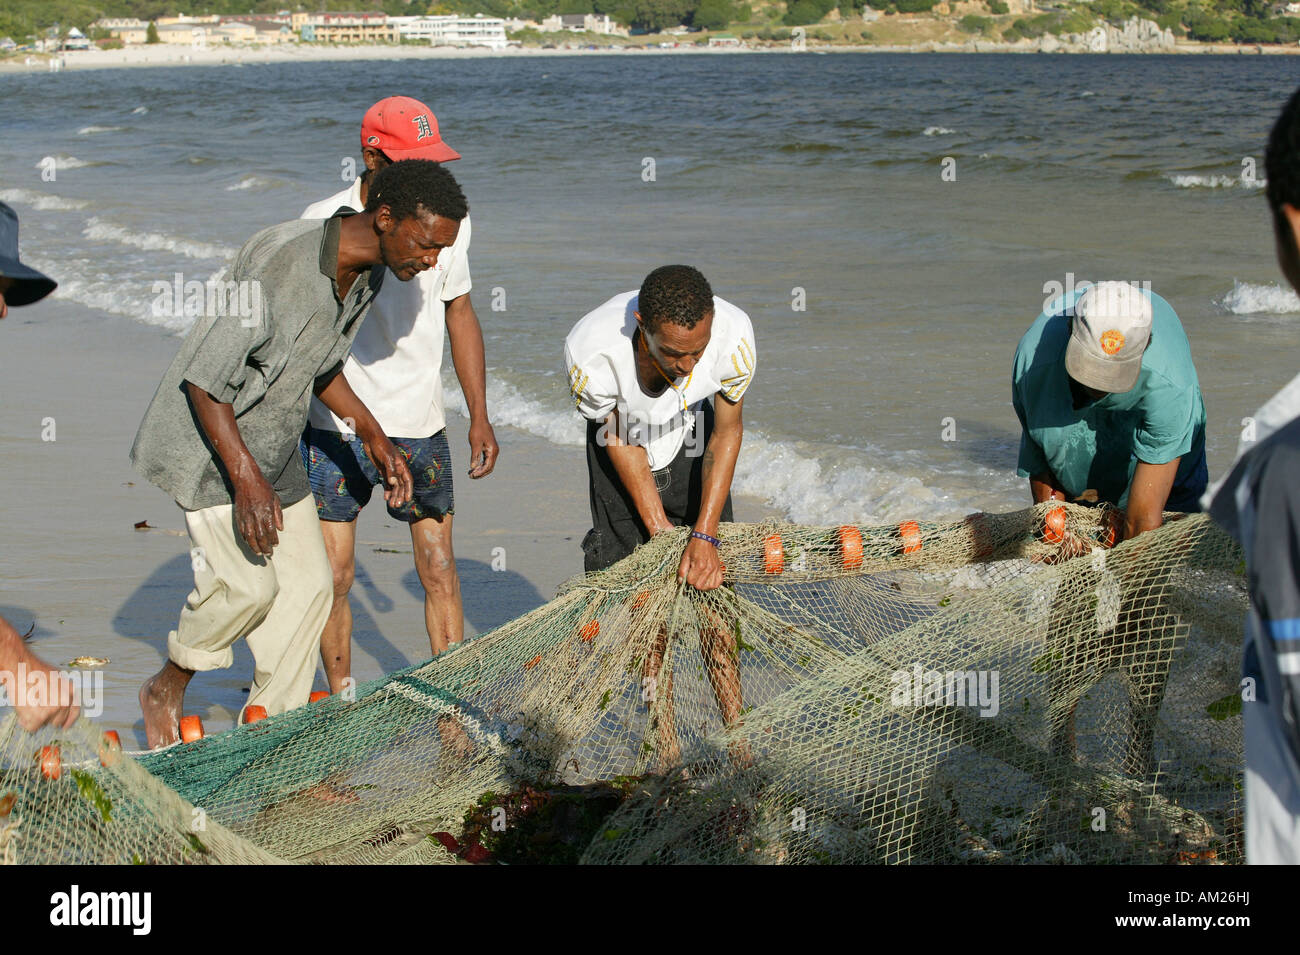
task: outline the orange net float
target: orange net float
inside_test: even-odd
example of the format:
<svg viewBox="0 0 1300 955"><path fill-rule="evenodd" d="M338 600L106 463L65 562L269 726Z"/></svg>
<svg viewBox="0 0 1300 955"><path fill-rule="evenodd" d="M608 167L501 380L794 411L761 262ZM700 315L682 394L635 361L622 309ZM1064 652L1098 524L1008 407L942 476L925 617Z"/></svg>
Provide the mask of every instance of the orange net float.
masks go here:
<svg viewBox="0 0 1300 955"><path fill-rule="evenodd" d="M904 521L898 527L898 531L901 542L901 552L906 555L917 553L922 550L922 539L919 524L915 521Z"/></svg>
<svg viewBox="0 0 1300 955"><path fill-rule="evenodd" d="M600 626L599 621L593 619L584 624L579 632L582 640L589 643L600 633Z"/></svg>
<svg viewBox="0 0 1300 955"><path fill-rule="evenodd" d="M779 574L783 572L784 566L784 553L782 541L778 534L767 535L764 541L764 555L763 559L764 573L769 574Z"/></svg>
<svg viewBox="0 0 1300 955"><path fill-rule="evenodd" d="M848 570L859 569L863 563L863 542L861 532L855 525L841 525L838 532L840 551L843 567Z"/></svg>
<svg viewBox="0 0 1300 955"><path fill-rule="evenodd" d="M249 705L245 707L244 716L244 725L251 724L265 719L269 716L264 706L258 705Z"/></svg>
<svg viewBox="0 0 1300 955"><path fill-rule="evenodd" d="M1058 544L1064 541L1066 532L1067 516L1065 507L1054 507L1045 514L1042 535L1043 541L1050 544Z"/></svg>
<svg viewBox="0 0 1300 955"><path fill-rule="evenodd" d="M539 664L542 659L542 655L538 654L533 658L525 663L523 664L525 670L530 670Z"/></svg>
<svg viewBox="0 0 1300 955"><path fill-rule="evenodd" d="M651 591L640 591L635 597L631 605L631 609L635 611L641 609L649 600L651 596Z"/></svg>
<svg viewBox="0 0 1300 955"><path fill-rule="evenodd" d="M38 754L42 776L47 779L58 780L61 775L61 755L60 748L56 745L48 745L43 747Z"/></svg>
<svg viewBox="0 0 1300 955"><path fill-rule="evenodd" d="M114 764L122 751L119 734L115 731L110 730L103 733L100 744L100 764L106 768Z"/></svg>
<svg viewBox="0 0 1300 955"><path fill-rule="evenodd" d="M311 693L309 697L309 703L314 703L327 698L331 695L328 691L318 690Z"/></svg>
<svg viewBox="0 0 1300 955"><path fill-rule="evenodd" d="M179 724L180 735L182 742L188 743L204 738L203 726L200 717L196 715L188 715L181 718Z"/></svg>

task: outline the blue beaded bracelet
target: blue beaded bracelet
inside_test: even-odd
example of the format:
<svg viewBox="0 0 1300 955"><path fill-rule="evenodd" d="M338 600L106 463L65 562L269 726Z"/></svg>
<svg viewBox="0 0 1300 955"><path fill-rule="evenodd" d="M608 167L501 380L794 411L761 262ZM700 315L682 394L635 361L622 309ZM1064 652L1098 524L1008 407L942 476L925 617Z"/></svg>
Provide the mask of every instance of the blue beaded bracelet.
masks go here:
<svg viewBox="0 0 1300 955"><path fill-rule="evenodd" d="M692 531L690 537L697 538L709 542L716 548L720 547L720 540L706 534L696 531Z"/></svg>

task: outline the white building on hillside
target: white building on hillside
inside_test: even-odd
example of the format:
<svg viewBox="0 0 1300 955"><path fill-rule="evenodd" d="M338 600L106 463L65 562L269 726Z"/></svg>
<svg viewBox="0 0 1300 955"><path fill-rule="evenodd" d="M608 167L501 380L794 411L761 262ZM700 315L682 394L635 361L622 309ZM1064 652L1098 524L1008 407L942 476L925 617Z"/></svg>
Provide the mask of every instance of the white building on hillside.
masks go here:
<svg viewBox="0 0 1300 955"><path fill-rule="evenodd" d="M507 45L504 20L477 14L473 16L460 16L447 15L390 17L388 22L402 40L409 42L427 42L433 45L480 46L492 49L504 49Z"/></svg>
<svg viewBox="0 0 1300 955"><path fill-rule="evenodd" d="M557 14L548 17L541 21L539 29L544 32L588 32L600 34L622 34L626 35L627 31L619 28L615 22L611 21L608 15L584 14Z"/></svg>

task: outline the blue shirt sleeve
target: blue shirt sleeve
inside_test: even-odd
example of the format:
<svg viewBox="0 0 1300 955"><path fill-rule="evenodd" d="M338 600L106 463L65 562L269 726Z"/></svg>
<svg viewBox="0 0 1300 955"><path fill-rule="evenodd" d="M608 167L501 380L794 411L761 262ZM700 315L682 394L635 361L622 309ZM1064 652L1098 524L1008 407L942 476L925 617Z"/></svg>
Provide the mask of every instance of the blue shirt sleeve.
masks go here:
<svg viewBox="0 0 1300 955"><path fill-rule="evenodd" d="M1190 451L1194 441L1197 422L1196 388L1172 382L1163 375L1155 374L1149 378L1143 400L1143 419L1134 434L1133 453L1139 461L1156 465L1168 463Z"/></svg>
<svg viewBox="0 0 1300 955"><path fill-rule="evenodd" d="M1259 618L1267 644L1265 651L1274 656L1283 691L1281 710L1293 751L1300 760L1300 488L1294 478L1300 465L1300 446L1280 443L1268 449L1256 472L1255 501L1256 521L1247 560L1247 573L1250 599Z"/></svg>

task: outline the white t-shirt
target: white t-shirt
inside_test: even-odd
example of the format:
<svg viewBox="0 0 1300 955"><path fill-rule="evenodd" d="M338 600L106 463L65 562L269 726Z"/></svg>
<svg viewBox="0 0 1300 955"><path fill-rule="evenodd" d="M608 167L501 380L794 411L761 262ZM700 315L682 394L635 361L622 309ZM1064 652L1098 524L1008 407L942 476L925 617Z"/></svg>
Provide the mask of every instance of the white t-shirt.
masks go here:
<svg viewBox="0 0 1300 955"><path fill-rule="evenodd" d="M437 264L404 283L389 272L360 327L342 371L348 383L390 437L427 438L446 426L440 373L445 330L445 303L472 290L467 258L471 237L470 217L465 216L454 244L440 252ZM301 218L327 218L344 205L361 212L359 177L349 188L306 209ZM349 434L353 431L318 400L313 397L309 420L314 427Z"/></svg>
<svg viewBox="0 0 1300 955"><path fill-rule="evenodd" d="M565 361L571 393L581 414L589 420L602 421L617 407L626 433L620 437L627 443L646 447L651 470L659 470L669 465L686 443L696 411L704 400L718 393L735 403L750 386L756 366L753 328L746 313L723 299L714 296L714 317L709 343L690 375L680 378L656 398L645 393L637 378L632 336L637 327L638 291L617 295L582 318L569 333L565 343Z"/></svg>

